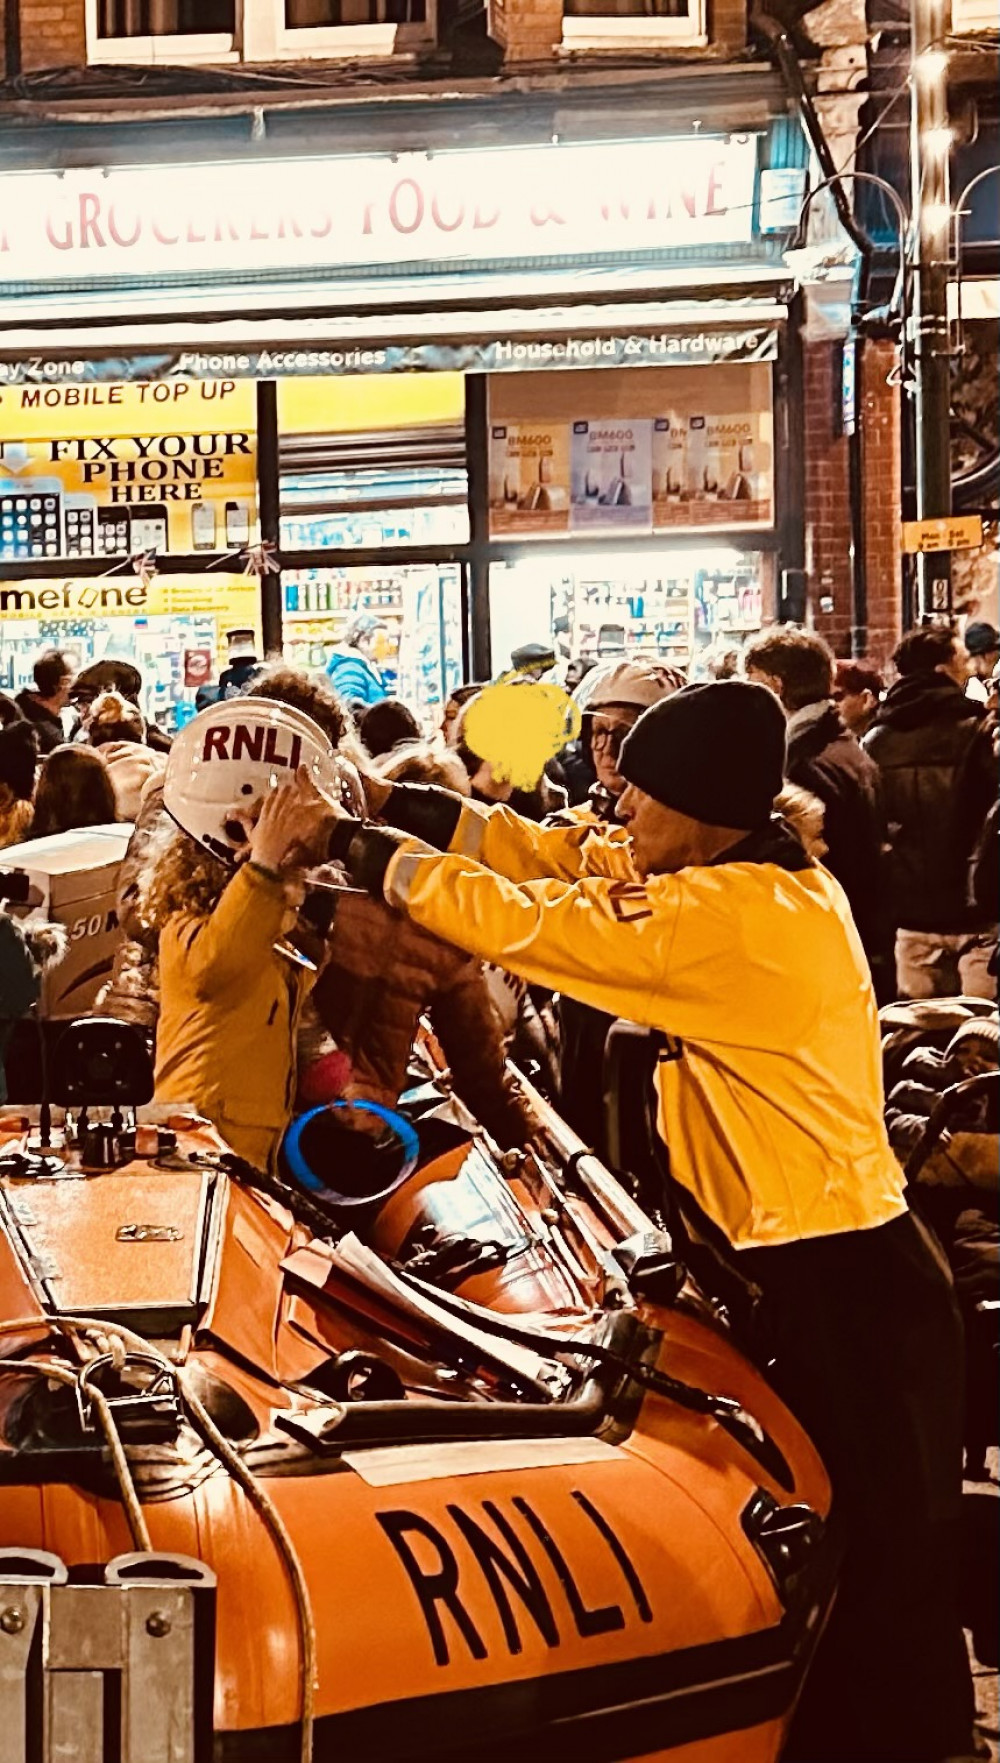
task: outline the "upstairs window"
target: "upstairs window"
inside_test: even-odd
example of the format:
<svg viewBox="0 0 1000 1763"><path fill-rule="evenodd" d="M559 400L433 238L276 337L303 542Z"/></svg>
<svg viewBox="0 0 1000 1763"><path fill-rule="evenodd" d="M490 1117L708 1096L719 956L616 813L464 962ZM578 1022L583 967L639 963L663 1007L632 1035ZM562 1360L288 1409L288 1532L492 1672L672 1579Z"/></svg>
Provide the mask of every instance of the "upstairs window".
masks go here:
<svg viewBox="0 0 1000 1763"><path fill-rule="evenodd" d="M290 30L320 27L340 27L360 25L424 25L427 17L426 0L285 0L285 26Z"/></svg>
<svg viewBox="0 0 1000 1763"><path fill-rule="evenodd" d="M241 60L247 63L328 57L383 58L413 49L433 39L436 25L436 0L85 0L89 61L154 64L205 64Z"/></svg>
<svg viewBox="0 0 1000 1763"><path fill-rule="evenodd" d="M112 39L172 35L234 34L236 22L236 0L98 0L98 37Z"/></svg>
<svg viewBox="0 0 1000 1763"><path fill-rule="evenodd" d="M146 64L213 63L237 59L238 0L86 0L88 58L92 62L138 62Z"/></svg>
<svg viewBox="0 0 1000 1763"><path fill-rule="evenodd" d="M354 55L385 56L417 46L433 36L435 0L259 0L264 13L272 6L280 12L280 28L273 48L281 57L321 57L327 55Z"/></svg>
<svg viewBox="0 0 1000 1763"><path fill-rule="evenodd" d="M706 42L704 0L564 0L563 39L565 47L585 49L613 49L651 47L666 44L702 45Z"/></svg>

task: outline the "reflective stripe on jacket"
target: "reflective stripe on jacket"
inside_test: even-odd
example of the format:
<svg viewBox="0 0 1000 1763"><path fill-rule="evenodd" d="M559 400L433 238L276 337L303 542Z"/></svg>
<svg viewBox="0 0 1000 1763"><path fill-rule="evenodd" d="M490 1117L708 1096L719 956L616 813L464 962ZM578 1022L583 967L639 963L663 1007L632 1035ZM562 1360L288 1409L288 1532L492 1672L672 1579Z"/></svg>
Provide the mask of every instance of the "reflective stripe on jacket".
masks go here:
<svg viewBox="0 0 1000 1763"><path fill-rule="evenodd" d="M537 827L499 808L486 813L465 804L446 855L408 839L389 861L384 894L425 928L532 981L662 1032L669 1039L658 1069L661 1132L669 1148L672 1173L736 1247L771 1245L879 1225L905 1212L901 1174L884 1130L878 1018L868 968L842 888L817 864L791 870L771 861L728 861L639 880L632 869L627 832Z"/></svg>

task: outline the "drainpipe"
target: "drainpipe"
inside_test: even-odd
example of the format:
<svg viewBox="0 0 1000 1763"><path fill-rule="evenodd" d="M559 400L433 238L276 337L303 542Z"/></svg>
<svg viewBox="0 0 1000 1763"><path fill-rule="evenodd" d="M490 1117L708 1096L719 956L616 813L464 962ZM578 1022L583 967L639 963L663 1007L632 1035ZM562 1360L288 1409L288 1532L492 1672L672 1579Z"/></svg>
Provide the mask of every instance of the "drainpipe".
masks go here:
<svg viewBox="0 0 1000 1763"><path fill-rule="evenodd" d="M749 25L766 44L780 72L825 179L837 179L829 185L839 223L857 249L867 268L873 248L871 240L858 224L846 196L820 118L805 83L799 59L783 25L766 13L755 9L750 14ZM868 619L863 492L863 443L860 422L855 421L847 437L849 465L849 495L851 522L851 658L861 658L867 653Z"/></svg>
<svg viewBox="0 0 1000 1763"><path fill-rule="evenodd" d="M4 0L4 43L5 77L8 81L20 76L23 70L21 26L21 11L20 0Z"/></svg>

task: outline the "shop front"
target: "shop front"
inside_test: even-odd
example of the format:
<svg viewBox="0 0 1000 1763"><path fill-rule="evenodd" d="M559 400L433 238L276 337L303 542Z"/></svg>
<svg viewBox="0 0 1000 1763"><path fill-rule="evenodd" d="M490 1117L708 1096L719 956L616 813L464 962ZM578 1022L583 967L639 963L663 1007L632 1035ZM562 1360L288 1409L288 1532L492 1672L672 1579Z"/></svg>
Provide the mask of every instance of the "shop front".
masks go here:
<svg viewBox="0 0 1000 1763"><path fill-rule="evenodd" d="M783 258L805 188L806 147L765 71L741 88L745 128L716 127L692 80L665 128L662 89L648 106L525 100L506 126L495 101L458 137L444 103L418 117L382 116L382 152L337 118L304 155L137 167L109 149L102 171L25 169L0 175L6 272L20 292L0 295L0 587L35 594L0 624L6 686L22 685L34 648L57 643L85 658L129 651L150 677L155 715L167 728L193 699L191 655L209 650L216 670L233 608L223 584L241 581L264 647L310 667L326 667L359 612L369 613L383 680L433 723L458 679L502 670L518 643L551 640L562 659L649 653L700 672L782 608L782 582L801 567L802 535L794 497L794 281ZM123 606L152 569L149 604L131 619ZM168 584L197 582L202 591L183 606Z"/></svg>

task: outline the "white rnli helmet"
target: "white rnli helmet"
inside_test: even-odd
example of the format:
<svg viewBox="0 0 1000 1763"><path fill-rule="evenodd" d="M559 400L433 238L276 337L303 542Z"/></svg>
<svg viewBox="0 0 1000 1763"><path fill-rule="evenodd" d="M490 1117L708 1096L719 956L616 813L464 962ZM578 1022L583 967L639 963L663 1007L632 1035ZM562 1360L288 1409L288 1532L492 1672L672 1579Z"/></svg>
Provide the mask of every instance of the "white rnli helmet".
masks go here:
<svg viewBox="0 0 1000 1763"><path fill-rule="evenodd" d="M172 742L164 780L163 806L180 828L215 856L231 863L245 845L245 834L233 811L248 807L304 766L318 791L335 805L342 800L344 781L339 762L322 730L304 713L273 700L238 697L207 708L184 727Z"/></svg>

